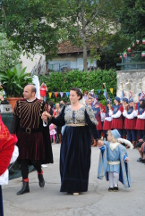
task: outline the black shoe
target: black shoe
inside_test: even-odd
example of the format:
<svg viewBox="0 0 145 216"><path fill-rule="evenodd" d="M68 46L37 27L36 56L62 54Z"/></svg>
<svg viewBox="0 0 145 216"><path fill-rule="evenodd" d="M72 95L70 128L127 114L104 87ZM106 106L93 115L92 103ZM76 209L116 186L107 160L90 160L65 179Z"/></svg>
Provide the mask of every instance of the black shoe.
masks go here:
<svg viewBox="0 0 145 216"><path fill-rule="evenodd" d="M145 163L145 159L141 159L140 163L141 161L141 163Z"/></svg>
<svg viewBox="0 0 145 216"><path fill-rule="evenodd" d="M29 185L29 183L28 182L24 182L23 180L23 184L21 189L18 193L17 191L17 195L22 195L22 194L30 192Z"/></svg>
<svg viewBox="0 0 145 216"><path fill-rule="evenodd" d="M45 183L45 181L42 174L38 174L39 184L40 187L44 187Z"/></svg>
<svg viewBox="0 0 145 216"><path fill-rule="evenodd" d="M137 162L141 162L142 158L138 158Z"/></svg>
<svg viewBox="0 0 145 216"><path fill-rule="evenodd" d="M113 188L110 188L109 186L108 190L109 192L113 192Z"/></svg>
<svg viewBox="0 0 145 216"><path fill-rule="evenodd" d="M118 187L114 187L113 190L114 192L118 192L119 188L118 190Z"/></svg>

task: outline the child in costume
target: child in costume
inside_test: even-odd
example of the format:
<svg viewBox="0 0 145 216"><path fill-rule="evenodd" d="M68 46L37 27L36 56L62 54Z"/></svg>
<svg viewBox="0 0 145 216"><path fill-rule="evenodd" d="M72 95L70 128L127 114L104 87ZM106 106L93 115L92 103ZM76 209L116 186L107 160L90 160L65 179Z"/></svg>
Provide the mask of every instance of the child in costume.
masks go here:
<svg viewBox="0 0 145 216"><path fill-rule="evenodd" d="M109 187L108 191L113 191L117 192L118 190L118 179L123 184L125 188L127 188L131 187L131 181L129 165L128 163L129 159L128 157L126 148L117 141L118 138L120 138L120 134L119 134L118 130L114 129L116 130L109 130L108 133L107 141L103 141L99 140L98 142L98 146L99 146L101 151L100 154L99 159L98 174L98 178L102 180L105 175L106 175L106 179L109 180Z"/></svg>
<svg viewBox="0 0 145 216"><path fill-rule="evenodd" d="M53 143L55 143L55 133L56 135L55 125L54 124L50 124L49 128L50 134L51 144L53 139Z"/></svg>

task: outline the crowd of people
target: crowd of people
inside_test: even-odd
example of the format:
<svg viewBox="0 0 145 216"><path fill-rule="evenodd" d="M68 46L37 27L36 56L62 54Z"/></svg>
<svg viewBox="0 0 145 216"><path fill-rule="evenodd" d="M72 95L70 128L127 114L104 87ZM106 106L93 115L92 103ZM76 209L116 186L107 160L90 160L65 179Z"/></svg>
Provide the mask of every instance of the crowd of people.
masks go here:
<svg viewBox="0 0 145 216"><path fill-rule="evenodd" d="M125 188L131 187L131 181L129 165L129 159L127 153L127 148L137 148L141 156L140 161L144 162L145 158L144 149L145 151L145 102L144 98L139 98L139 102L135 104L132 99L123 98L123 100L116 96L113 104L110 97L107 101L107 107L103 106L98 100L98 97L93 90L88 93L83 94L80 88L71 88L69 96L70 102L68 103L61 101L54 106L53 102L46 103L46 97L43 101L36 97L36 89L34 85L27 85L24 89L23 94L24 98L17 101L14 110L13 128L12 133L16 134L18 141L15 140L19 150L19 156L17 160L21 165L22 180L22 187L17 193L17 195L21 195L30 192L28 172L28 165L32 163L37 171L39 185L42 189L45 185L45 182L43 174L42 164L53 163L53 154L51 144L56 142L61 143L60 154L60 169L61 185L60 192L72 193L74 195L79 195L79 193L88 191L89 175L91 156L91 146L98 146L100 150L98 173L98 179L102 179L105 175L109 181L109 192L114 191L114 192L118 191L118 181L122 182ZM3 149L0 147L0 154L3 154ZM7 168L10 158L9 156L6 168ZM0 197L2 200L2 194L0 190ZM2 207L2 201L0 204Z"/></svg>
<svg viewBox="0 0 145 216"><path fill-rule="evenodd" d="M85 92L84 97L84 98L86 102L89 106L91 106L94 111L95 116L98 122L97 129L98 135L98 139L102 139L101 138L105 139L106 138L106 134L108 130L117 129L119 132L122 138L124 138L128 140L133 144L134 148L137 148L141 157L137 160L140 162L145 163L145 159L144 155L145 151L145 145L143 137L145 137L145 100L144 96L143 98L141 93L139 93L138 97L138 101L135 103L132 98L129 99L125 97L121 99L120 98L116 96L114 100L114 105L111 98L107 98L107 105L105 108L98 100L98 96L94 94L93 90L87 94ZM93 145L93 146L97 146L97 142L95 141ZM136 145L139 140L140 144Z"/></svg>

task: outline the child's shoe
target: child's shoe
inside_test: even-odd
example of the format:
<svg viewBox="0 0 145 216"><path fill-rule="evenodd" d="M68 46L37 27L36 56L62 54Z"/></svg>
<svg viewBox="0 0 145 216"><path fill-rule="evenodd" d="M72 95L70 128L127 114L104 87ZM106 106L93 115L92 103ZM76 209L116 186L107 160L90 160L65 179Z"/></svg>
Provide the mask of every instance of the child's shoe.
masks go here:
<svg viewBox="0 0 145 216"><path fill-rule="evenodd" d="M113 188L110 188L109 186L108 190L109 192L113 192Z"/></svg>
<svg viewBox="0 0 145 216"><path fill-rule="evenodd" d="M114 192L118 192L119 188L118 190L118 187L114 187L113 190Z"/></svg>

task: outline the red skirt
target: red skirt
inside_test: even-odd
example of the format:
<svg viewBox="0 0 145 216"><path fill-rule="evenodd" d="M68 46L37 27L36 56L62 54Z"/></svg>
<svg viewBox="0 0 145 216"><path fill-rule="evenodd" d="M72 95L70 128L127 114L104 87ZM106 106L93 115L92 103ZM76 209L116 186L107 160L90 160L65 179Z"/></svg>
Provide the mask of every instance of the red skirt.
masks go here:
<svg viewBox="0 0 145 216"><path fill-rule="evenodd" d="M112 121L109 121L105 120L103 126L103 130L111 130L112 126Z"/></svg>
<svg viewBox="0 0 145 216"><path fill-rule="evenodd" d="M121 119L117 119L113 118L112 123L112 129L121 129L122 131L123 127L123 120Z"/></svg>
<svg viewBox="0 0 145 216"><path fill-rule="evenodd" d="M127 119L126 117L125 122L124 129L131 130L135 130L136 124L136 119Z"/></svg>
<svg viewBox="0 0 145 216"><path fill-rule="evenodd" d="M143 119L139 119L137 118L136 122L136 126L135 129L138 130L145 130L145 120Z"/></svg>
<svg viewBox="0 0 145 216"><path fill-rule="evenodd" d="M102 123L103 122L99 121L97 126L96 127L97 130L102 130Z"/></svg>

